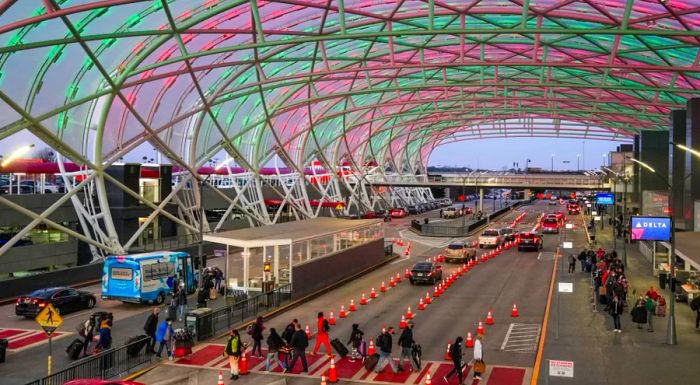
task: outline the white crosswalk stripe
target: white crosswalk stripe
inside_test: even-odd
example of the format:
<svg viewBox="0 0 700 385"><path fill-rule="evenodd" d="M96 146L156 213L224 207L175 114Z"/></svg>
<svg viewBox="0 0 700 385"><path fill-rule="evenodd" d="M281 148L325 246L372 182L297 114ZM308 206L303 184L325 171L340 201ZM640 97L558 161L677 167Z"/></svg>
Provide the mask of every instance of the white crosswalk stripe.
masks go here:
<svg viewBox="0 0 700 385"><path fill-rule="evenodd" d="M541 330L541 324L531 324L511 323L508 330L505 338L501 346L501 350L519 353L535 353L539 339Z"/></svg>

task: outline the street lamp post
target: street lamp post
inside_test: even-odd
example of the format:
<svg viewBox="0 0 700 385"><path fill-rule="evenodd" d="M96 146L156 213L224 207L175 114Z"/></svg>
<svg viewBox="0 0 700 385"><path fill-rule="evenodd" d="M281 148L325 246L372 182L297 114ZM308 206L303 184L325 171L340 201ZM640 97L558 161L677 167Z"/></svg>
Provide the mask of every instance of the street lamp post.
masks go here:
<svg viewBox="0 0 700 385"><path fill-rule="evenodd" d="M555 171L554 170L554 161L555 153L552 153L551 156L551 172Z"/></svg>
<svg viewBox="0 0 700 385"><path fill-rule="evenodd" d="M580 162L581 154L577 154L577 172L580 172Z"/></svg>
<svg viewBox="0 0 700 385"><path fill-rule="evenodd" d="M199 266L198 270L199 274L198 284L198 288L202 289L203 279L203 266L204 262L203 253L203 244L204 222L206 220L204 207L203 200L203 188L205 184L214 174L210 173L207 177L199 182L200 208L199 237L198 250Z"/></svg>

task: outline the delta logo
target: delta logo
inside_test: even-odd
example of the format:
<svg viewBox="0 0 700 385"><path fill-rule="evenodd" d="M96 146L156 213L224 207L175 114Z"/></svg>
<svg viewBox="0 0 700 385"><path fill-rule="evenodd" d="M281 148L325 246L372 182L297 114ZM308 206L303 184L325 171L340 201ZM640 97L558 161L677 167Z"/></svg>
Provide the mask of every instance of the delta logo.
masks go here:
<svg viewBox="0 0 700 385"><path fill-rule="evenodd" d="M635 225L631 230L632 234L632 239L637 240L644 239L644 234L646 229L648 229L654 233L654 230L659 230L668 229L668 222L664 221L655 222L657 221L638 221Z"/></svg>

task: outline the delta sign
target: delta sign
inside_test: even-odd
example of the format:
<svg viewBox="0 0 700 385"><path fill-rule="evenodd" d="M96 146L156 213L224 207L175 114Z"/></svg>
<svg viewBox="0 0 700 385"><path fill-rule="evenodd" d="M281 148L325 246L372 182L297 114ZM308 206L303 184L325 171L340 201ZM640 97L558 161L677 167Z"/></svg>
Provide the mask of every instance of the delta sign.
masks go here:
<svg viewBox="0 0 700 385"><path fill-rule="evenodd" d="M672 238L671 237L672 226L670 217L655 217L635 216L631 216L631 221L630 225L631 231L631 240L668 241Z"/></svg>

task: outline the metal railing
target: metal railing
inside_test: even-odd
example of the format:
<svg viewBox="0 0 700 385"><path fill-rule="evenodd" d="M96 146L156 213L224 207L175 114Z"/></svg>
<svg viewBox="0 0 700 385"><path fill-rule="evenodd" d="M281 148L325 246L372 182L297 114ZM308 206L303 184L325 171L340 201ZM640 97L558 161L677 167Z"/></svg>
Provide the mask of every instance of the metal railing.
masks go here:
<svg viewBox="0 0 700 385"><path fill-rule="evenodd" d="M60 385L72 380L79 378L107 379L127 374L142 366L151 362L152 354L148 352L146 348L148 337L141 339L120 347L112 348L82 359L59 371L46 377L30 382L26 385Z"/></svg>

